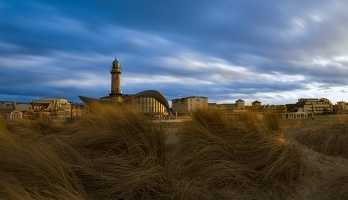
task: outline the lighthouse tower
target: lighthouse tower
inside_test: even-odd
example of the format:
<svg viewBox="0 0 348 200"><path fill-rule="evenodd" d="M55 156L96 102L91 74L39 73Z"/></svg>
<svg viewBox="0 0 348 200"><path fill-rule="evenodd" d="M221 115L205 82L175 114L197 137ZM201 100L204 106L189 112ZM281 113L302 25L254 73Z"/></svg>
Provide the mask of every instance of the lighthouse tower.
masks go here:
<svg viewBox="0 0 348 200"><path fill-rule="evenodd" d="M118 103L122 102L123 98L122 97L122 93L120 85L121 79L120 81L120 76L122 72L120 65L120 64L116 58L115 59L112 63L112 67L110 71L111 77L111 90L110 94L111 100L112 102L116 102Z"/></svg>

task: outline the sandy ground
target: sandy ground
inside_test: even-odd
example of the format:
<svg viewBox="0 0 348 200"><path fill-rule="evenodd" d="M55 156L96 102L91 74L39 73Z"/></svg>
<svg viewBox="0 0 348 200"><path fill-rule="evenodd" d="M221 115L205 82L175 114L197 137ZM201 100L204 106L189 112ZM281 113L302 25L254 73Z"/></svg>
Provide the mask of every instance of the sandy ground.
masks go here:
<svg viewBox="0 0 348 200"><path fill-rule="evenodd" d="M298 194L294 195L297 197L288 197L287 200L299 199L310 200L326 200L331 199L328 190L330 186L330 181L334 180L338 177L343 176L348 176L348 160L341 157L333 156L327 156L313 150L305 146L300 144L294 140L294 136L299 132L301 127L297 126L291 126L291 128L283 128L282 132L287 139L288 139L290 143L298 147L309 167L308 173L306 172L296 188ZM169 153L173 149L178 140L177 135L178 128L173 127L168 129L168 139L167 141Z"/></svg>
<svg viewBox="0 0 348 200"><path fill-rule="evenodd" d="M309 168L309 172L305 174L298 186L297 190L299 194L302 199L315 200L326 200L331 199L328 190L330 186L330 181L334 180L338 177L346 175L348 177L348 160L341 157L335 156L327 156L313 150L305 146L300 144L294 140L294 135L299 131L295 128L289 128L282 131L284 135L293 145L297 146L302 153L304 159L308 164Z"/></svg>

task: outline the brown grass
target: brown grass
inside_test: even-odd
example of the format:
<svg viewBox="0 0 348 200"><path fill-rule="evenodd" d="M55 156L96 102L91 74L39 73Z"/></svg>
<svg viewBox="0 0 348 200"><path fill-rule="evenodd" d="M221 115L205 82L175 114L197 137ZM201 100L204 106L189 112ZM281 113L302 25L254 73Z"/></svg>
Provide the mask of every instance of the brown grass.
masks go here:
<svg viewBox="0 0 348 200"><path fill-rule="evenodd" d="M332 200L344 200L348 199L348 176L342 176L335 179L329 183L329 192Z"/></svg>
<svg viewBox="0 0 348 200"><path fill-rule="evenodd" d="M297 134L295 138L298 142L326 155L333 156L340 156L348 159L348 123L336 123L334 124L329 124L311 128L306 129Z"/></svg>
<svg viewBox="0 0 348 200"><path fill-rule="evenodd" d="M348 123L348 114L340 114L342 115L337 115L339 116L338 119L340 123Z"/></svg>
<svg viewBox="0 0 348 200"><path fill-rule="evenodd" d="M0 135L0 195L1 199L84 199L85 193L78 177L74 173L67 162L52 148L50 144L44 141L39 137L32 136L24 138L9 132L4 128L4 122L0 122L1 126Z"/></svg>
<svg viewBox="0 0 348 200"><path fill-rule="evenodd" d="M196 199L196 196L200 196L204 199L212 199L209 193L204 188L183 180L178 180L167 168L166 148L165 143L167 137L161 126L150 122L145 116L125 106L118 109L104 105L100 107L93 107L98 110L98 114L92 111L82 119L74 123L62 124L53 124L48 121L38 121L15 123L9 125L4 122L0 122L1 139L0 146L0 166L1 186L0 199L145 199Z"/></svg>
<svg viewBox="0 0 348 200"><path fill-rule="evenodd" d="M259 118L252 114L243 117L233 118L214 112L200 111L194 114L194 119L184 124L178 133L179 141L170 153L166 144L167 136L160 124L155 124L139 112L126 106L119 106L95 105L89 114L76 122L64 124L53 124L48 121L32 121L8 124L0 120L0 199L224 199L229 197L255 199L279 198L292 192L305 166L296 148L289 144L280 131L280 120L273 116Z"/></svg>
<svg viewBox="0 0 348 200"><path fill-rule="evenodd" d="M171 185L169 174L165 167L166 162L165 151L165 146L166 136L162 129L150 123L141 113L132 111L127 107L123 107L119 110L109 107L104 106L99 109L99 114L92 113L76 123L70 126L70 131L59 137L83 153L90 163L88 167L77 170L77 173L82 177L81 180L87 192L92 199L144 199L163 198L170 193L169 189Z"/></svg>
<svg viewBox="0 0 348 200"><path fill-rule="evenodd" d="M187 123L180 131L180 136L175 171L181 176L204 182L210 190L217 191L222 188L233 191L242 190L255 192L252 198L278 198L287 191L291 191L300 177L305 167L305 165L298 150L288 142L280 132L272 131L280 126L269 121L273 118L259 119L253 114L249 114L244 121L232 120L228 117L216 112L199 111L194 114L193 121Z"/></svg>

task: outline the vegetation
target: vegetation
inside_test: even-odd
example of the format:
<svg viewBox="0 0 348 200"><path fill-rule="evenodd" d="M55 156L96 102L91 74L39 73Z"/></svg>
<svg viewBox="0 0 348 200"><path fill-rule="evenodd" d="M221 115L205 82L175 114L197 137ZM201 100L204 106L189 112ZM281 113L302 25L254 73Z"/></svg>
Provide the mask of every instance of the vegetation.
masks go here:
<svg viewBox="0 0 348 200"><path fill-rule="evenodd" d="M330 194L332 198L332 200L343 200L348 199L348 176L341 176L329 182L329 188Z"/></svg>
<svg viewBox="0 0 348 200"><path fill-rule="evenodd" d="M215 112L199 111L194 114L193 120L185 124L180 131L178 146L179 151L176 161L175 171L181 178L189 178L195 181L204 182L209 189L222 198L226 198L237 191L245 191L244 195L252 193L251 198L259 198L263 199L274 198L279 198L287 191L291 191L304 170L305 165L298 150L288 142L280 132L274 131L271 129L277 129L278 125L271 123L268 116L261 118L254 114L250 114L243 120L230 118L219 113ZM221 193L221 189L228 189L230 191Z"/></svg>
<svg viewBox="0 0 348 200"><path fill-rule="evenodd" d="M340 156L348 159L348 123L336 123L334 124L326 124L321 126L308 128L304 130L297 134L295 138L298 142L326 155L333 156Z"/></svg>
<svg viewBox="0 0 348 200"><path fill-rule="evenodd" d="M170 133L178 142L168 142L168 131L160 124L153 123L139 112L126 106L112 107L105 105L94 105L92 110L80 120L64 124L54 124L46 120L24 121L10 124L0 120L0 199L231 199L283 199L290 196L297 197L296 187L308 168L299 149L287 140L282 133L281 121L277 115L258 115L254 113L234 117L213 111L197 111L191 120L181 124L176 132ZM342 132L346 126L342 124L335 130L327 128L310 132L312 138L318 131L340 138L331 140L343 140ZM347 194L347 183L339 180L339 183L332 183L329 191L340 195L337 199ZM336 146L334 155L342 155L343 143L342 148ZM340 148L340 154L336 152Z"/></svg>

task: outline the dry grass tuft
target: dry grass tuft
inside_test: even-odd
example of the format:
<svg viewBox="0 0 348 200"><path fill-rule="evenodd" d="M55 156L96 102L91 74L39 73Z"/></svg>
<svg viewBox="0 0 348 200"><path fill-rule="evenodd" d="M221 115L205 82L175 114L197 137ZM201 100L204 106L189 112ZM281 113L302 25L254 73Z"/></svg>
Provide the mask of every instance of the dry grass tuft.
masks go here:
<svg viewBox="0 0 348 200"><path fill-rule="evenodd" d="M166 163L165 148L166 135L160 127L153 124L141 113L124 105L118 109L114 107L106 105L101 106L93 109L98 109L98 114L92 112L76 123L70 125L70 131L60 135L60 139L66 142L80 151L88 159L90 164L88 166L77 168L76 173L81 177L81 181L87 192L89 197L94 199L165 199L170 194L171 182L170 175L165 167Z"/></svg>
<svg viewBox="0 0 348 200"><path fill-rule="evenodd" d="M76 122L62 125L53 124L48 121L37 121L29 122L20 127L14 124L8 128L2 123L0 127L2 133L0 155L0 172L6 180L0 182L5 189L0 192L0 197L6 199L45 199L49 198L58 199L166 199L174 195L171 189L175 181L166 168L165 145L166 135L160 127L151 123L141 113L135 112L124 106L119 109L105 105L98 108L100 112L97 114L93 112Z"/></svg>
<svg viewBox="0 0 348 200"><path fill-rule="evenodd" d="M281 133L273 131L275 124L265 124L255 115L249 114L244 121L228 120L228 117L214 111L198 111L193 116L193 120L184 125L180 131L178 146L179 152L176 159L175 170L179 176L188 177L194 180L198 179L206 184L209 189L214 190L218 190L222 188L232 190L259 191L253 198L260 195L261 190L267 198L275 197L279 197L287 191L292 189L304 170L305 165L300 154L296 148L289 144Z"/></svg>
<svg viewBox="0 0 348 200"><path fill-rule="evenodd" d="M295 138L298 142L326 155L333 156L340 156L348 159L348 123L337 123L335 124L330 124L317 127L311 128L306 129L297 134Z"/></svg>
<svg viewBox="0 0 348 200"><path fill-rule="evenodd" d="M1 179L0 184L0 195L1 199L85 199L85 193L79 179L75 175L68 163L64 161L58 153L52 148L50 144L45 142L38 137L25 138L11 133L7 130L2 128L0 131L0 175ZM0 121L1 127L3 127L3 122Z"/></svg>
<svg viewBox="0 0 348 200"><path fill-rule="evenodd" d="M117 109L117 107L101 106L98 114L92 113L73 124L69 124L69 131L67 131L63 134L61 134L61 138L76 148L79 148L88 153L88 156L92 159L101 157L111 152L116 155L129 156L135 156L146 159L150 155L160 163L163 165L165 162L165 149L166 135L161 127L152 123L141 113L133 110L126 106Z"/></svg>
<svg viewBox="0 0 348 200"><path fill-rule="evenodd" d="M346 114L342 114L340 115L339 116L339 122L342 123L348 123L348 115Z"/></svg>
<svg viewBox="0 0 348 200"><path fill-rule="evenodd" d="M339 177L329 183L329 190L330 196L332 200L344 200L348 199L348 176L342 176L340 177Z"/></svg>

